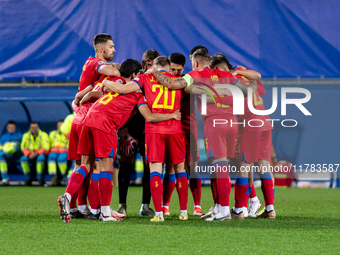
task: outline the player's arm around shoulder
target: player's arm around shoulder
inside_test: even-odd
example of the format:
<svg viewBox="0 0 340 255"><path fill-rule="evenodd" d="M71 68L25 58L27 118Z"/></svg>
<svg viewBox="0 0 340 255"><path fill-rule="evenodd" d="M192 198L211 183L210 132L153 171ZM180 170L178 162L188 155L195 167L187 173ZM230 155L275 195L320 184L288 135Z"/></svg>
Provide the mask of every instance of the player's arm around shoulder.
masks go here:
<svg viewBox="0 0 340 255"><path fill-rule="evenodd" d="M98 99L103 95L103 92L101 91L91 91L87 93L82 99L79 103L79 106L82 107L82 105L83 105L90 102L94 102Z"/></svg>
<svg viewBox="0 0 340 255"><path fill-rule="evenodd" d="M241 82L243 81L238 80L236 84L234 85L239 88L245 96L248 96L248 88L250 87L252 92L251 92L252 94L256 93L258 84L256 80L250 81L252 82L248 84Z"/></svg>
<svg viewBox="0 0 340 255"><path fill-rule="evenodd" d="M97 72L106 76L112 76L110 77L114 76L117 77L121 76L120 72L117 68L112 65L103 65L99 66L97 71L99 71Z"/></svg>
<svg viewBox="0 0 340 255"><path fill-rule="evenodd" d="M160 83L164 86L168 88L173 90L177 90L185 88L191 84L187 84L187 80L183 77L177 78L174 79L167 76L156 70L158 69L154 68L155 67L151 68L145 73L148 74L153 74Z"/></svg>
<svg viewBox="0 0 340 255"><path fill-rule="evenodd" d="M132 81L124 85L120 83L107 80L104 80L102 84L102 90L107 93L113 92L115 93L122 94L126 94L131 93L137 91L141 89L140 85L136 82Z"/></svg>
<svg viewBox="0 0 340 255"><path fill-rule="evenodd" d="M244 76L252 80L257 80L261 79L261 74L259 72L252 70L246 69L246 68L242 66L240 66L235 69L235 70L230 71L235 75L239 75Z"/></svg>

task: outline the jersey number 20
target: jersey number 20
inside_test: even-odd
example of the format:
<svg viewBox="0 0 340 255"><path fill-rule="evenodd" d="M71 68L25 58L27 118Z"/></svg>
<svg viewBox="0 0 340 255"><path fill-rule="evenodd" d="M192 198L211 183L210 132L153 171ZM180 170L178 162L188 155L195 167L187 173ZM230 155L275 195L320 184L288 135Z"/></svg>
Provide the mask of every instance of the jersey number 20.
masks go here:
<svg viewBox="0 0 340 255"><path fill-rule="evenodd" d="M152 92L156 92L157 89L159 89L158 95L157 96L152 106L152 108L159 108L170 109L174 109L175 97L176 91L174 90L171 91L171 105L168 105L169 97L169 92L168 88L163 86L163 85L158 84L154 84L153 86L152 84ZM164 100L163 104L160 104L159 101L163 94L164 96Z"/></svg>

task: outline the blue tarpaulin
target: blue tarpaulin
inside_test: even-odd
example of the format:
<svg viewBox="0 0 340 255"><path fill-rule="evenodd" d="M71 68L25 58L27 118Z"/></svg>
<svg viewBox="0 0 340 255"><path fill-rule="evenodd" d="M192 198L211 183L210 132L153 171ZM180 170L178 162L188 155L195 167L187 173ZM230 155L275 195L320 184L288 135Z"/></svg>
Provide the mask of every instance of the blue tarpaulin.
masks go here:
<svg viewBox="0 0 340 255"><path fill-rule="evenodd" d="M146 49L156 49L162 55L168 55L174 52L180 52L188 56L190 49L199 44L206 46L211 53L224 52L230 59L233 65L240 64L260 72L263 77L321 77L340 77L340 35L338 31L340 24L340 2L336 0L320 1L296 0L250 0L246 1L230 0L226 1L180 0L165 1L151 0L146 1L78 0L51 0L47 1L35 0L0 0L0 80L19 80L23 78L31 80L78 80L85 60L94 53L92 41L95 34L105 32L113 36L117 51L114 61L121 62L128 58L140 59ZM190 71L190 62L187 58L186 71Z"/></svg>

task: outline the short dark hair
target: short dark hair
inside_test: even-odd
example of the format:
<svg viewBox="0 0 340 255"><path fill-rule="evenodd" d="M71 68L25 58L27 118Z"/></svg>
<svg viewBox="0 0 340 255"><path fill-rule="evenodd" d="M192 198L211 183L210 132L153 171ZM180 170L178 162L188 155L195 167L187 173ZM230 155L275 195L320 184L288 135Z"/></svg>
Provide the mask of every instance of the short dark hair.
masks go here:
<svg viewBox="0 0 340 255"><path fill-rule="evenodd" d="M205 46L199 45L197 46L196 46L193 48L192 49L190 52L190 55L193 55L194 52L199 49L204 49L209 53L207 48Z"/></svg>
<svg viewBox="0 0 340 255"><path fill-rule="evenodd" d="M142 66L137 60L131 59L126 59L121 65L120 70L121 76L125 78L129 78L133 73L136 74L141 71L142 67Z"/></svg>
<svg viewBox="0 0 340 255"><path fill-rule="evenodd" d="M105 33L101 33L96 35L95 36L93 42L94 46L96 46L96 45L101 43L105 43L109 40L113 40L112 39L111 35Z"/></svg>
<svg viewBox="0 0 340 255"><path fill-rule="evenodd" d="M64 121L63 119L59 119L57 122L57 123L61 122L65 122Z"/></svg>
<svg viewBox="0 0 340 255"><path fill-rule="evenodd" d="M35 124L39 125L38 122L34 121L32 121L31 120L30 125Z"/></svg>
<svg viewBox="0 0 340 255"><path fill-rule="evenodd" d="M157 57L155 60L154 58L153 65L157 65L163 67L168 66L166 65L170 65L170 63L169 59L165 56L161 56Z"/></svg>
<svg viewBox="0 0 340 255"><path fill-rule="evenodd" d="M148 50L146 51L145 51L142 57L142 63L146 63L146 62L151 60L152 61L158 57L159 56L161 55L155 50Z"/></svg>
<svg viewBox="0 0 340 255"><path fill-rule="evenodd" d="M10 120L7 122L7 126L8 124L12 124L16 125L16 122L14 120Z"/></svg>
<svg viewBox="0 0 340 255"><path fill-rule="evenodd" d="M180 53L172 53L169 57L170 64L171 63L173 63L184 66L186 61L186 59L184 55Z"/></svg>
<svg viewBox="0 0 340 255"><path fill-rule="evenodd" d="M233 70L233 66L230 63L227 57L222 53L217 53L210 58L210 62L209 67L212 68L212 69L221 64L226 64L229 70Z"/></svg>
<svg viewBox="0 0 340 255"><path fill-rule="evenodd" d="M207 49L202 48L197 50L192 54L192 59L199 60L197 61L202 62L206 63L210 61L210 57L209 53Z"/></svg>

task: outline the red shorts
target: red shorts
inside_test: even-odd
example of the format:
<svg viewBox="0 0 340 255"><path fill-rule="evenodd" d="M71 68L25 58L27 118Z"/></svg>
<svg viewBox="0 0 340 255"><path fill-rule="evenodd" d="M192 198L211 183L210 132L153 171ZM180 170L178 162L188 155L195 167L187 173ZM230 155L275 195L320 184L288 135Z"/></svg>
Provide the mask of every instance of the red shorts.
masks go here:
<svg viewBox="0 0 340 255"><path fill-rule="evenodd" d="M235 145L236 155L236 160L241 161L252 163L250 162L256 162L259 160L266 160L271 161L271 149L272 143L271 134L271 130L266 131L250 132L240 133L237 138L236 147Z"/></svg>
<svg viewBox="0 0 340 255"><path fill-rule="evenodd" d="M225 157L232 158L234 157L235 141L237 136L238 130L238 125L231 125L231 121L236 124L237 121L236 116L230 115L220 115L218 116L212 116L204 120L205 143L206 147L206 153L208 158L220 158ZM214 125L214 119L215 121L215 128Z"/></svg>
<svg viewBox="0 0 340 255"><path fill-rule="evenodd" d="M185 141L186 158L184 159L188 162L199 161L199 154L198 139L197 128L192 128L194 129L182 129Z"/></svg>
<svg viewBox="0 0 340 255"><path fill-rule="evenodd" d="M82 155L90 155L95 156L99 158L104 158L115 157L117 149L117 138L114 132L110 134L95 128L83 125L83 126L78 147L78 153Z"/></svg>
<svg viewBox="0 0 340 255"><path fill-rule="evenodd" d="M80 135L82 127L82 125L80 125L72 123L71 128L69 141L68 156L68 160L81 160L81 154L78 154L77 151L79 140Z"/></svg>
<svg viewBox="0 0 340 255"><path fill-rule="evenodd" d="M185 156L185 146L184 137L182 133L170 134L166 134L146 133L145 136L145 152L146 158L148 162L157 162L164 163L165 154L166 150L169 156L169 160L171 164L176 165L184 162Z"/></svg>

